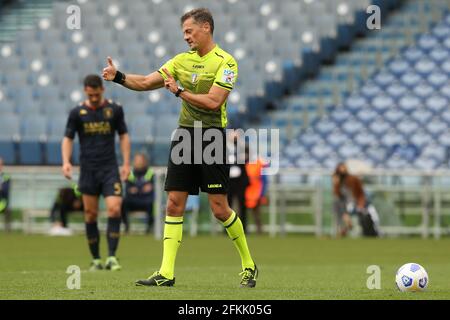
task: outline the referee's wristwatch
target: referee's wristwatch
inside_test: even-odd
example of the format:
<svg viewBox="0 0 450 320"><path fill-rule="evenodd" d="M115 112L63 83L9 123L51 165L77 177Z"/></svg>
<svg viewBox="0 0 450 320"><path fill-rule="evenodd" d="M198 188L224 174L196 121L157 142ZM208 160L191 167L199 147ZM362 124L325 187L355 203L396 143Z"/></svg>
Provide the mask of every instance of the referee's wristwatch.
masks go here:
<svg viewBox="0 0 450 320"><path fill-rule="evenodd" d="M176 93L175 94L176 97L179 97L180 94L185 91L184 87L180 86L178 86L178 89Z"/></svg>

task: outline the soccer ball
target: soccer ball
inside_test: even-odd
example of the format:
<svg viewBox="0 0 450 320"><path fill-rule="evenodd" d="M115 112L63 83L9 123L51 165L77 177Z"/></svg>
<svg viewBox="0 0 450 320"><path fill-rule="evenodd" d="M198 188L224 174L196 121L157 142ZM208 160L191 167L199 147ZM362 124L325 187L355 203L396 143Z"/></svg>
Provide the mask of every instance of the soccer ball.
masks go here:
<svg viewBox="0 0 450 320"><path fill-rule="evenodd" d="M420 265L416 263L407 263L399 268L396 274L396 279L395 277L396 284L399 290L403 292L411 292L424 291L427 287L429 282L429 278L427 273L425 269Z"/></svg>

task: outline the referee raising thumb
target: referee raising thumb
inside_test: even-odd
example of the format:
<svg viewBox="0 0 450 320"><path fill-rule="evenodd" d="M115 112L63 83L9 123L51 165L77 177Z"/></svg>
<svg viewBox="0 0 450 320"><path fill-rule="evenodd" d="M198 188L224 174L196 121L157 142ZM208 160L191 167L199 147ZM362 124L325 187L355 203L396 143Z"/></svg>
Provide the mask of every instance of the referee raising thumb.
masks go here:
<svg viewBox="0 0 450 320"><path fill-rule="evenodd" d="M117 70L110 56L107 57L107 62L108 66L103 69L103 71L102 75L104 80L109 81L115 80L114 79L116 75L117 71Z"/></svg>

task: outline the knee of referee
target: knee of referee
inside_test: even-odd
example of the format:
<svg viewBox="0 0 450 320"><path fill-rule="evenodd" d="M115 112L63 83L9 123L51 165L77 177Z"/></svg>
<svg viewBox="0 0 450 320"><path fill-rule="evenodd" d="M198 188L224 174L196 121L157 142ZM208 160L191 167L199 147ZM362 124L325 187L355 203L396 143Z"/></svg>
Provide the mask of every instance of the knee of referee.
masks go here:
<svg viewBox="0 0 450 320"><path fill-rule="evenodd" d="M177 217L183 216L185 208L185 203L179 199L175 197L173 197L169 195L167 202L166 213L166 215L170 216Z"/></svg>
<svg viewBox="0 0 450 320"><path fill-rule="evenodd" d="M210 203L211 209L216 219L217 219L223 222L227 220L230 217L231 211L227 202L223 201L217 201L211 200Z"/></svg>

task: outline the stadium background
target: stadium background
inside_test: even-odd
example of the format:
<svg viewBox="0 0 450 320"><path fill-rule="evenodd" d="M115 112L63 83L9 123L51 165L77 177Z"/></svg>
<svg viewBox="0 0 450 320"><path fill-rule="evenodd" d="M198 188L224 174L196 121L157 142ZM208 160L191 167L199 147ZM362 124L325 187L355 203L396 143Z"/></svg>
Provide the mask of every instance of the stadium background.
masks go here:
<svg viewBox="0 0 450 320"><path fill-rule="evenodd" d="M18 254L31 241L41 241L50 246L52 239L35 236L21 237L22 233L42 233L49 229L48 212L58 187L67 185L60 174L60 143L66 122L67 112L83 98L81 80L86 74L102 70L109 54L123 71L144 74L156 69L177 52L186 50L179 27L179 16L190 8L205 6L212 11L216 22L215 41L236 57L239 64L239 78L236 89L231 93L227 109L231 128L280 128L280 173L270 177L268 195L270 204L263 209L264 230L272 237L249 238L260 244L256 252L272 246L269 240L288 245L305 241L304 250L321 247L321 242L290 233L314 234L317 239L335 236L336 227L331 208L331 173L338 161L349 160L352 172L362 175L380 215L382 231L386 238L401 237L400 242L353 242L345 245L357 252L367 246L383 251L389 247L404 251L405 257L419 258L412 248L436 251L429 261L445 267L439 250L445 246L450 229L450 129L450 80L450 2L445 0L249 0L205 1L201 0L63 1L4 1L0 2L0 155L7 165L5 171L12 175L13 235ZM156 212L163 213L164 195L161 190L170 134L178 118L179 102L164 90L140 93L127 90L115 84L106 83L106 96L124 104L134 152L143 150L149 153L158 177ZM193 221L185 231L204 234L193 241L201 247L206 238L215 243L221 234L219 225L211 218L204 198L200 198L198 215L187 215ZM67 6L76 3L81 9L81 30L67 30ZM371 3L381 8L381 30L369 30L365 24L370 14L365 11ZM154 246L156 253L162 226L156 222ZM442 238L438 243L410 238L417 235L423 238ZM332 242L344 258L347 250ZM145 244L143 239L130 237L130 242ZM387 260L392 269L395 265L393 253ZM358 237L360 230L356 227L350 237ZM308 297L286 293L288 298ZM74 223L74 230L81 230L83 225ZM2 250L13 252L4 242ZM75 238L74 243L82 243L82 238ZM75 147L74 164L78 155Z"/></svg>

